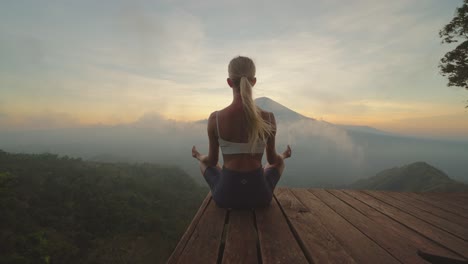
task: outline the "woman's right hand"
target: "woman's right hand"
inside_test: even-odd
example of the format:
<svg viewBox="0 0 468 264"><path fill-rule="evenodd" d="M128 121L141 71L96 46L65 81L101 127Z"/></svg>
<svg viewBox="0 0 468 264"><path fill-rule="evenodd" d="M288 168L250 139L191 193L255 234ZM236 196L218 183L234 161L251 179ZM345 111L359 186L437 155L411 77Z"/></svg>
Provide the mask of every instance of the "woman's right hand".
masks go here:
<svg viewBox="0 0 468 264"><path fill-rule="evenodd" d="M198 151L194 145L192 148L192 157L197 159L198 161L199 159L199 158L201 155Z"/></svg>

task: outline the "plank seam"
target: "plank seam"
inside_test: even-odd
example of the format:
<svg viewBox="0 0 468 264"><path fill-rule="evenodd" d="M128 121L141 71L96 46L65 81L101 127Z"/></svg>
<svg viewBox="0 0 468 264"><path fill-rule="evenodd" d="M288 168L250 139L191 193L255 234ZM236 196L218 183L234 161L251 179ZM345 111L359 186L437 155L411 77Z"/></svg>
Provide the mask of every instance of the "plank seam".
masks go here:
<svg viewBox="0 0 468 264"><path fill-rule="evenodd" d="M426 221L426 220L415 215L410 212L407 211L399 208L390 204L389 203L384 201L373 195L372 196L372 192L366 191L362 191L365 193L382 202L402 212L412 216L423 221L424 222L444 232L446 232L464 241L468 241L466 238L464 238L452 231L447 230L436 225L430 222ZM390 199L391 201L392 197L384 194L382 194L383 196L390 197Z"/></svg>
<svg viewBox="0 0 468 264"><path fill-rule="evenodd" d="M433 213L431 209L430 210L431 205L428 205L429 208L427 208L415 205L412 202L411 206L413 206L418 209L430 214L434 216L445 220L450 222L463 228L463 226L453 221L449 216L445 215L445 216ZM405 195L398 195L385 193L386 195L391 197L401 202L407 202L400 196L404 196L406 197L410 200L413 199L419 201L417 202L421 202L420 200L416 199L413 197ZM440 209L439 208L435 206L431 206L436 208ZM447 211L444 210L444 211L447 215Z"/></svg>
<svg viewBox="0 0 468 264"><path fill-rule="evenodd" d="M212 196L209 192L208 195L210 195L209 200L206 204L204 208L202 210L198 218L195 222L190 223L187 229L189 229L191 224L193 223L195 227L191 230L190 234L187 234L188 240L187 238L184 244L180 251L177 252L180 253L176 256L174 255L176 252L178 246L177 244L176 248L171 255L168 260L168 263L172 263L175 262L177 263L180 256L184 251L191 237L195 231L197 227L197 226L211 202L213 202ZM185 233L184 232L181 239L183 239L185 235ZM198 211L195 216L196 217L198 213Z"/></svg>
<svg viewBox="0 0 468 264"><path fill-rule="evenodd" d="M373 239L368 235L361 230L355 225L343 216L340 214L324 201L320 199L321 198L314 194L313 194L311 190L309 189L307 189L307 190L325 205L338 215L338 216L342 218L357 230L371 241L381 248L386 252L392 257L396 260L401 263L404 263L394 255L388 250ZM354 208L353 209L355 210L359 212L359 211ZM369 218L369 220L373 221L373 220ZM367 216L364 217L368 218Z"/></svg>
<svg viewBox="0 0 468 264"><path fill-rule="evenodd" d="M346 191L342 193L344 193L349 196L370 207L384 215L396 222L419 234L429 240L440 246L465 259L465 257L464 256L441 243L431 238L415 229L410 226L403 223L399 221L391 216L380 210L353 196L347 192ZM359 192L363 193L364 192L358 191ZM373 196L370 197L374 198Z"/></svg>
<svg viewBox="0 0 468 264"><path fill-rule="evenodd" d="M255 210L252 210L252 213L254 226L256 238L256 242L257 258L258 264L263 264L263 262L261 252L260 241L259 237L257 224L256 219L257 219L256 215Z"/></svg>
<svg viewBox="0 0 468 264"><path fill-rule="evenodd" d="M455 211L448 210L435 204L431 203L426 200L422 199L420 199L420 196L423 196L416 193L417 195L413 197L405 194L407 197L411 197L430 206L433 206L446 212L451 213L458 216L463 218L468 219L466 216L462 215ZM426 199L431 199L427 197L426 197Z"/></svg>
<svg viewBox="0 0 468 264"><path fill-rule="evenodd" d="M231 210L230 209L226 210L226 211L223 229L221 237L221 241L219 246L218 253L217 264L221 264L222 262L224 251L226 238L228 227L229 229L229 218Z"/></svg>
<svg viewBox="0 0 468 264"><path fill-rule="evenodd" d="M312 258L300 236L289 219L286 213L281 204L278 200L276 196L274 194L274 198L280 209L280 210L285 218L287 224L296 240L302 251L308 263L314 263L313 258ZM300 200L296 197L299 202L305 207ZM292 192L290 193L294 195Z"/></svg>

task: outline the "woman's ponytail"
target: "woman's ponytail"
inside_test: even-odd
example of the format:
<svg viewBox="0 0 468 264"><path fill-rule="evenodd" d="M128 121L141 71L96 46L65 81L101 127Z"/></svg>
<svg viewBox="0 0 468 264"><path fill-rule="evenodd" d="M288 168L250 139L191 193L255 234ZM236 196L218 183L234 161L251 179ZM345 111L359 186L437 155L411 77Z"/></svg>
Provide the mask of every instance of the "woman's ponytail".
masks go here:
<svg viewBox="0 0 468 264"><path fill-rule="evenodd" d="M240 56L233 59L229 66L229 72L230 78L234 80L234 83L238 83L243 104L243 107L246 118L248 130L248 143L250 148L250 152L254 153L258 141L266 142L269 137L274 134L272 125L264 120L261 115L261 110L256 105L253 99L252 92L252 85L250 81L255 78L255 66L253 62L250 58Z"/></svg>

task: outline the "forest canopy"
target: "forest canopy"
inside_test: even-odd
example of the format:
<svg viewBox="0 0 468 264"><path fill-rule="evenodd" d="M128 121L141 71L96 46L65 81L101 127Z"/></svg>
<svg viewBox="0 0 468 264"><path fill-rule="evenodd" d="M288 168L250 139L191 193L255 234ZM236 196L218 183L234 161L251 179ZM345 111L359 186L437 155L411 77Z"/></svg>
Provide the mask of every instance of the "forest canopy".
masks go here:
<svg viewBox="0 0 468 264"><path fill-rule="evenodd" d="M91 162L49 154L11 154L0 150L0 246L1 250L0 263L129 263L164 263L171 253L209 189L197 185L186 173L176 167L146 164L102 163Z"/></svg>

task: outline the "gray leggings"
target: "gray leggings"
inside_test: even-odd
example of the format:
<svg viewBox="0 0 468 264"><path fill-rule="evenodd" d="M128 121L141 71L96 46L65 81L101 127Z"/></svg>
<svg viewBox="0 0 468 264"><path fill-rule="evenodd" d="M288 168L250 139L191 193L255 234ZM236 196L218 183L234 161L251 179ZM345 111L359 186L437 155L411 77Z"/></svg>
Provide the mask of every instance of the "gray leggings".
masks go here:
<svg viewBox="0 0 468 264"><path fill-rule="evenodd" d="M204 173L204 177L210 187L214 200L219 207L226 208L246 209L250 208L265 207L269 205L272 199L273 190L280 178L279 172L274 166L267 169L260 168L246 172L240 172L231 170L223 167L221 171L218 167L208 167Z"/></svg>

